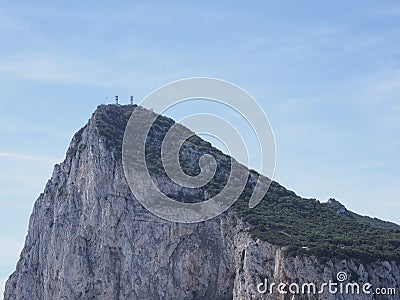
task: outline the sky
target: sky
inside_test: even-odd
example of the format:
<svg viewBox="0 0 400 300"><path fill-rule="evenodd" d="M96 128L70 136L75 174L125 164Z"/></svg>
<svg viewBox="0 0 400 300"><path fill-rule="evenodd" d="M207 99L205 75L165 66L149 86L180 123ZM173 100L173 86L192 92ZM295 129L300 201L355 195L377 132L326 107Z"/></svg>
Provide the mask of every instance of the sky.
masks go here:
<svg viewBox="0 0 400 300"><path fill-rule="evenodd" d="M256 99L267 114L276 139L276 169L274 179L300 195L325 201L330 197L335 198L357 213L400 223L400 175L400 3L396 1L234 1L227 2L203 1L194 3L173 1L144 2L130 1L1 1L0 5L0 221L2 246L0 252L0 287L14 270L26 235L29 218L34 202L51 176L54 164L62 161L73 134L87 122L98 104L113 102L114 95L119 95L121 103L128 103L130 94L139 100L155 89L169 82L184 78L202 76L219 78L239 85Z"/></svg>

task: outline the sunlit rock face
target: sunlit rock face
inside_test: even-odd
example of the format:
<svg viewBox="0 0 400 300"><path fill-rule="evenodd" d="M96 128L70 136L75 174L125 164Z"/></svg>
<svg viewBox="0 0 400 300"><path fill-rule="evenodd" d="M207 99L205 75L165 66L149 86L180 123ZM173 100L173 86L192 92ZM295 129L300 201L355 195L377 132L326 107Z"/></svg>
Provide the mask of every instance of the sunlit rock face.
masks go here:
<svg viewBox="0 0 400 300"><path fill-rule="evenodd" d="M300 283L311 282L319 285L330 280L335 280L338 272L347 272L350 281L371 283L374 287L394 287L399 290L400 274L399 265L394 262L384 261L361 264L355 261L335 258L323 261L312 256L290 257L285 255L284 248L250 236L248 226L233 209L219 217L196 224L182 224L169 222L151 214L132 195L124 175L121 159L118 153L110 148L104 135L100 134L96 122L99 114L94 113L87 125L74 136L64 162L55 166L54 171L43 192L36 201L30 220L25 244L15 271L7 281L4 299L166 299L370 299L374 299L372 295L281 295L277 292L261 294L257 288L267 277L272 282ZM387 296L375 299L399 299L398 296ZM169 183L159 178L160 184L167 188ZM175 186L171 186L170 193L179 193ZM147 193L144 185L143 194Z"/></svg>

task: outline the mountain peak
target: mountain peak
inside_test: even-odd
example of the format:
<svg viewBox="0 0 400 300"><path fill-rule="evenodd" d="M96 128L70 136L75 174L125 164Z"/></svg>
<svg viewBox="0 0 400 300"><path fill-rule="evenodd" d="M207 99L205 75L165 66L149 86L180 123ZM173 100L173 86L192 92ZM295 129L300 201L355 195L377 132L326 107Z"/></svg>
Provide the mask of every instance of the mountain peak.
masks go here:
<svg viewBox="0 0 400 300"><path fill-rule="evenodd" d="M251 170L244 191L231 208L219 217L196 224L182 224L166 221L150 213L139 203L130 190L123 169L121 153L125 127L133 110L139 106L101 105L96 109L88 123L74 135L64 162L57 166L44 191L35 202L24 247L15 271L6 283L5 299L236 299L260 298L256 288L261 274L287 282L313 282L320 283L324 280L334 280L338 270L343 270L363 281L371 280L380 286L390 286L400 281L400 226L355 215L334 199L325 203L300 197L276 182L272 182L269 191L258 206L249 210L248 203L259 174ZM152 179L164 194L178 201L198 202L218 193L223 187L230 170L230 157L195 135L183 143L180 155L181 168L191 177L199 173L199 158L204 154L212 155L218 163L214 178L204 186L196 188L183 188L169 179L160 160L160 149L163 138L175 121L159 115L146 140L146 161ZM353 218L338 212L345 209ZM146 194L147 186L141 186L141 191Z"/></svg>
<svg viewBox="0 0 400 300"><path fill-rule="evenodd" d="M253 191L255 182L260 174L251 170L247 184L241 196L232 208L243 220L249 224L248 232L253 238L267 241L280 246L288 246L287 255L311 255L328 258L334 257L355 258L363 261L385 259L394 259L400 261L400 249L395 247L394 240L400 241L400 226L394 224L382 226L388 222L371 221L372 219L360 216L350 211L342 204L333 197L324 203L310 199L305 199L286 189L277 182L273 181L268 192L261 203L253 209L248 209L248 202ZM230 170L230 157L195 135L182 145L180 156L181 167L189 176L196 176L200 171L198 163L201 156L205 154L212 155L218 161L216 174L212 180L203 187L194 189L181 187L169 179L161 163L161 145L165 135L175 122L171 119L162 115L158 115L149 133L146 143L146 162L151 176L157 183L161 191L169 197L177 201L188 202L200 202L219 193L227 181ZM122 153L122 142L126 125L134 109L148 109L134 105L119 105L111 104L98 106L88 124L75 135L69 151L72 153L86 148L85 141L79 139L83 131L90 132L89 135L97 135L101 144L105 146L107 153L120 164ZM307 244L307 251L304 250L304 244ZM380 245L386 245L383 249Z"/></svg>
<svg viewBox="0 0 400 300"><path fill-rule="evenodd" d="M352 217L352 216L345 206L334 198L329 198L327 202L326 203L328 206L329 207L335 211L338 215L344 215L342 216Z"/></svg>

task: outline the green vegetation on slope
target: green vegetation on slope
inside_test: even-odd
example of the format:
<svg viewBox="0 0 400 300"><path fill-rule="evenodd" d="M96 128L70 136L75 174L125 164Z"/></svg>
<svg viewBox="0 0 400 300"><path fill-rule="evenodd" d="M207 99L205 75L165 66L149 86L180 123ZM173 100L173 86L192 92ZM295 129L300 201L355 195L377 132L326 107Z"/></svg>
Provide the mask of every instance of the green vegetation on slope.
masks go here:
<svg viewBox="0 0 400 300"><path fill-rule="evenodd" d="M314 199L303 199L274 181L263 201L254 209L248 209L248 201L254 186L254 181L258 175L252 172L245 190L233 207L248 225L246 229L254 238L264 240L277 245L286 246L287 255L315 255L321 259L336 258L350 258L365 262L381 260L392 260L400 262L400 226L390 223L366 217L362 217L347 211L337 202L321 203ZM225 185L230 168L230 159L220 151L198 137L194 136L185 142L180 153L180 162L183 170L190 175L195 175L199 173L198 160L205 153L213 155L218 163L217 172L212 181L202 188L192 189L180 188L178 194L168 195L180 201L193 202L204 200L205 191L211 197L219 192ZM131 113L136 106L101 105L95 112L95 122L100 134L104 137L108 148L119 158L121 157L121 146L125 128ZM150 171L153 176L166 176L160 160L161 143L165 134L174 123L171 119L159 115L155 124L150 131L146 144L146 160ZM344 213L339 213L338 208L344 209Z"/></svg>
<svg viewBox="0 0 400 300"><path fill-rule="evenodd" d="M307 254L327 259L332 257L343 258L355 258L362 262L382 260L389 260L400 261L400 226L393 226L393 228L384 228L365 221L360 218L353 218L346 215L339 214L326 204L313 199L306 199L292 195L285 189L274 182L263 201L255 209L247 209L247 203L251 190L248 190L243 199L235 204L236 208L241 214L244 220L249 223L251 236L287 247L287 253L293 256Z"/></svg>
<svg viewBox="0 0 400 300"><path fill-rule="evenodd" d="M125 128L128 121L132 112L136 105L126 105L122 106L118 105L100 105L97 109L94 114L95 118L95 124L98 130L99 130L99 134L105 138L106 147L111 150L115 153L117 158L120 158L122 154L122 144Z"/></svg>

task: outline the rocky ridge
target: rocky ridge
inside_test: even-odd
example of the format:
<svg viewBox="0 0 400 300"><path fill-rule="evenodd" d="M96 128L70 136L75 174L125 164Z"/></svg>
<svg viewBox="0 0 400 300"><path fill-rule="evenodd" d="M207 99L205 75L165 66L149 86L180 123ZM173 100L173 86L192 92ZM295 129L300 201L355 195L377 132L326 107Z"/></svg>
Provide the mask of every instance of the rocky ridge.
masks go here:
<svg viewBox="0 0 400 300"><path fill-rule="evenodd" d="M286 246L279 245L260 239L248 229L254 225L239 212L233 209L219 217L197 224L181 224L168 222L153 215L143 208L130 191L125 178L119 152L113 150L109 140L111 136L118 141L117 135L106 136L98 127L99 112L119 110L115 106L99 107L86 126L74 136L64 162L55 166L54 171L43 192L35 202L24 247L15 271L7 281L3 299L213 299L399 299L399 296L346 295L325 293L321 295L295 295L259 294L256 286L266 278L274 282L299 283L312 282L319 285L330 280L337 282L336 274L344 271L352 282L369 282L375 287L394 287L399 294L400 273L399 264L396 260L371 260L363 263L356 259L333 257L322 260L314 255L287 255Z"/></svg>

